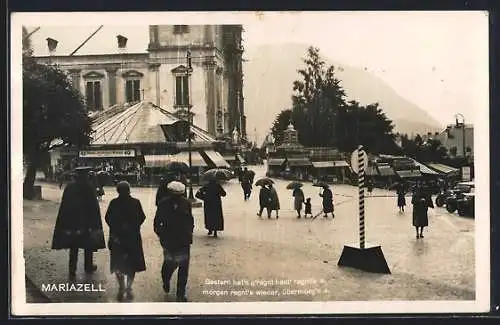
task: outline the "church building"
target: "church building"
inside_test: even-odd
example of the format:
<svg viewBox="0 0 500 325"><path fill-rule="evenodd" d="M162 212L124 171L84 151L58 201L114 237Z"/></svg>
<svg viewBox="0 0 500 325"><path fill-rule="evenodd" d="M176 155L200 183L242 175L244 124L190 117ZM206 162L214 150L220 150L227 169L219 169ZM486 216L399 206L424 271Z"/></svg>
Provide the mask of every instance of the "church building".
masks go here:
<svg viewBox="0 0 500 325"><path fill-rule="evenodd" d="M187 118L187 110L191 110L194 125L206 131L214 137L232 136L235 130L244 140L246 136L246 120L244 111L242 57L242 25L150 25L149 30L149 43L143 52L130 52L127 47L127 35L114 35L112 40L109 34L106 42L116 43L116 49L110 53L88 54L68 53L58 53L56 39L48 39L50 55L34 55L40 63L55 64L70 74L73 84L85 97L89 110L99 112L124 103L133 104L144 101L152 103L182 118ZM103 32L98 30L95 37Z"/></svg>

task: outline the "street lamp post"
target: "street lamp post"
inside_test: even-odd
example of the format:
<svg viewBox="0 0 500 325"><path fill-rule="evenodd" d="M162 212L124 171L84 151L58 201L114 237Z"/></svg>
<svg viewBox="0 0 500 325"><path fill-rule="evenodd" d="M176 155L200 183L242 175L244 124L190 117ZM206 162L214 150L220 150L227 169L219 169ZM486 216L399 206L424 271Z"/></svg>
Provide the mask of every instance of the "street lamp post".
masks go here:
<svg viewBox="0 0 500 325"><path fill-rule="evenodd" d="M188 81L188 88L186 98L187 96L187 105L188 109L187 113L188 117L188 150L189 168L188 183L189 189L188 198L191 203L193 207L197 207L201 206L201 202L197 201L194 197L191 177L192 175L192 141L191 124L192 122L191 117L190 88L190 84ZM186 56L187 63L186 76L189 82L190 75L192 71L191 53L188 48Z"/></svg>
<svg viewBox="0 0 500 325"><path fill-rule="evenodd" d="M465 161L466 157L466 145L465 126L465 120L464 116L460 113L456 113L458 114L455 114L456 122L456 126L459 127L460 125L458 118L459 117L461 118L462 122L461 124L462 128L462 151L464 159Z"/></svg>

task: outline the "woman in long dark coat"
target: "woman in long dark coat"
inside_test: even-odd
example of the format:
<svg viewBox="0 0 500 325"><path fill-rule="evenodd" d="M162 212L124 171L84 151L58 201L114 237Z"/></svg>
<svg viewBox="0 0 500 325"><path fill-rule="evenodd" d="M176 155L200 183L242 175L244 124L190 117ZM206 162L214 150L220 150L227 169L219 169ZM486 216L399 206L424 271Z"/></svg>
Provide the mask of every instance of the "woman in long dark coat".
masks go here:
<svg viewBox="0 0 500 325"><path fill-rule="evenodd" d="M269 209L270 205L271 197L271 192L269 188L265 185L263 185L259 193L259 202L260 208L258 213L257 214L260 218L262 215L262 211L263 213L264 208L267 208L268 216L269 219L270 217L271 210Z"/></svg>
<svg viewBox="0 0 500 325"><path fill-rule="evenodd" d="M146 269L141 237L140 228L146 217L143 211L140 201L130 195L130 187L129 183L122 181L117 184L117 189L119 196L111 201L105 216L105 220L110 229L108 245L110 250L110 269L112 273L115 273L119 284L118 300L122 301L126 293L131 300L132 298L132 285L135 277L135 273L145 271Z"/></svg>
<svg viewBox="0 0 500 325"><path fill-rule="evenodd" d="M225 197L226 193L220 184L214 180L210 180L208 184L199 189L197 193L196 192L196 197L204 201L204 215L205 227L208 231L208 235L212 235L217 238L217 231L224 231L224 223L222 207L222 202L221 197Z"/></svg>
<svg viewBox="0 0 500 325"><path fill-rule="evenodd" d="M295 188L292 195L294 198L294 208L297 212L298 214L297 218L301 218L301 214L302 206L304 202L305 199L304 194L301 188Z"/></svg>
<svg viewBox="0 0 500 325"><path fill-rule="evenodd" d="M326 186L324 186L323 189L322 193L318 195L323 198L322 202L323 208L324 218L328 218L328 213L332 213L332 218L336 217L334 215L333 194L331 190Z"/></svg>
<svg viewBox="0 0 500 325"><path fill-rule="evenodd" d="M85 265L85 272L90 273L94 272L98 268L93 263L93 252L106 247L104 237L99 204L95 195L95 190L90 183L88 176L89 168L80 167L75 170L76 176L75 182L69 183L64 190L55 225L52 243L52 249L69 249L69 274L72 279L76 274L78 255L78 249L84 249Z"/></svg>
<svg viewBox="0 0 500 325"><path fill-rule="evenodd" d="M271 211L276 211L276 219L280 218L279 217L280 204L279 197L276 190L272 185L273 184L269 184L270 196L270 200L268 208L268 217L269 219L271 215Z"/></svg>
<svg viewBox="0 0 500 325"><path fill-rule="evenodd" d="M423 233L423 228L428 226L428 208L434 208L434 206L431 197L418 185L412 198L413 210L413 225L416 230L416 238L424 238Z"/></svg>

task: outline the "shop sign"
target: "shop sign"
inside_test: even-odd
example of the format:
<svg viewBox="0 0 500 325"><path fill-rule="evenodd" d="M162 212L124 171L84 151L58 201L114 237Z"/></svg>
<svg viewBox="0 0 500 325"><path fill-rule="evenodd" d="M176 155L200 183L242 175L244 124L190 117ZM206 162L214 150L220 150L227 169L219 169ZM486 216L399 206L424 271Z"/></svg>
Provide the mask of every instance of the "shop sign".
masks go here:
<svg viewBox="0 0 500 325"><path fill-rule="evenodd" d="M79 157L82 158L108 158L129 157L135 157L135 150L133 149L126 149L124 150L96 150L80 151L79 153Z"/></svg>

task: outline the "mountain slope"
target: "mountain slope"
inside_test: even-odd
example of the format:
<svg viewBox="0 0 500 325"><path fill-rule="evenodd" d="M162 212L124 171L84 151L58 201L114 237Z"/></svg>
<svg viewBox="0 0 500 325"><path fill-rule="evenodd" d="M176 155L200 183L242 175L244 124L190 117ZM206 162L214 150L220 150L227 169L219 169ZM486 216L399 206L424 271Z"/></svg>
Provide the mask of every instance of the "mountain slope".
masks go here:
<svg viewBox="0 0 500 325"><path fill-rule="evenodd" d="M276 116L282 109L291 107L292 84L299 76L296 70L304 66L301 59L306 53L307 46L303 44L287 44L285 45L266 45L246 51L244 57L249 61L244 63L244 79L245 113L247 117L247 130L250 135L256 130L261 139L268 132ZM323 57L327 64L333 64L336 72L336 77L340 80L349 101L353 99L363 104L378 102L385 113L394 123L396 132L409 133L424 133L438 131L442 129L441 125L425 111L397 94L393 89L382 80L366 71L337 63Z"/></svg>

